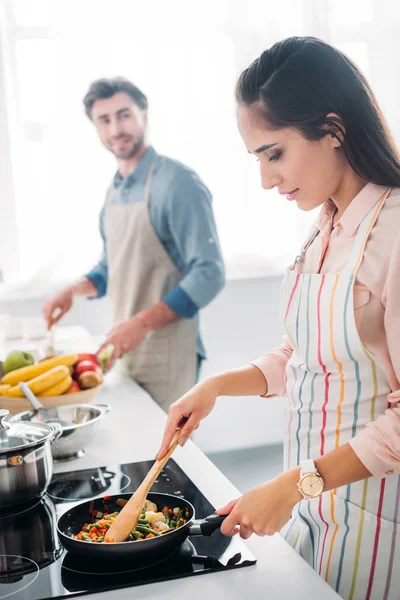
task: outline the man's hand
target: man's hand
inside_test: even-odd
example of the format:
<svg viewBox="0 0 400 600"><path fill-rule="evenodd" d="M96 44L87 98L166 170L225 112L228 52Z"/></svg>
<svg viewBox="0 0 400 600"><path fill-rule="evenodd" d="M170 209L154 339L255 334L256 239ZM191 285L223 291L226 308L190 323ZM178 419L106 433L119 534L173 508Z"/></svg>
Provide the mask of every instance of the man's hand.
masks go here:
<svg viewBox="0 0 400 600"><path fill-rule="evenodd" d="M43 310L44 316L47 322L48 330L61 319L61 317L71 309L73 302L74 296L96 297L97 293L97 289L91 280L85 277L74 284L69 286L57 294L45 304Z"/></svg>
<svg viewBox="0 0 400 600"><path fill-rule="evenodd" d="M62 316L70 310L72 306L74 294L73 293L73 288L72 286L65 289L57 294L44 305L43 312L45 318L47 322L47 326L49 330L54 325L60 320Z"/></svg>
<svg viewBox="0 0 400 600"><path fill-rule="evenodd" d="M144 320L136 316L116 324L111 330L103 344L101 345L96 354L98 355L105 347L112 345L114 348L106 364L106 370L110 369L114 361L120 358L126 353L136 348L143 340L150 329L149 325Z"/></svg>

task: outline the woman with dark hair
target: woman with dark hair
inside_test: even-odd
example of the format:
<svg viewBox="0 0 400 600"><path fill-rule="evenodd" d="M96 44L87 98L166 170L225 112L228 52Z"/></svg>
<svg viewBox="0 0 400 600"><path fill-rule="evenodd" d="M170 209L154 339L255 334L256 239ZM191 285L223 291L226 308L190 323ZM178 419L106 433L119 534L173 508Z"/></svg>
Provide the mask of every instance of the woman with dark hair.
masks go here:
<svg viewBox="0 0 400 600"><path fill-rule="evenodd" d="M379 107L363 75L347 56L318 39L293 37L276 44L267 50L240 75L236 90L239 129L247 150L259 159L262 186L266 189L276 188L303 211L321 206L320 214L303 248L287 271L281 289L281 313L285 330L283 344L246 366L211 376L190 390L171 407L159 456L164 455L176 428L185 419L180 440L182 444L214 406L218 395L286 396L285 413L284 473L234 500L217 512L228 515L220 530L228 536L240 531L240 536L281 534L344 599L398 600L400 592L400 530L400 405L400 159Z"/></svg>

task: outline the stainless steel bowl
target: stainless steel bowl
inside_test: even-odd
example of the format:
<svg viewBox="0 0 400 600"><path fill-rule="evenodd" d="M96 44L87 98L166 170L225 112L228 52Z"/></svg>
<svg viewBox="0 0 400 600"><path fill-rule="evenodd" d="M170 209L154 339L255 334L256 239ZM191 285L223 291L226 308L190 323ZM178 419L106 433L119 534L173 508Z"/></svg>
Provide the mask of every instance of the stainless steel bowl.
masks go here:
<svg viewBox="0 0 400 600"><path fill-rule="evenodd" d="M71 460L83 456L85 447L89 444L93 437L100 421L111 410L111 406L106 404L98 404L94 405L86 404L76 404L74 405L64 405L45 409L40 411L40 415L36 410L22 412L14 416L9 420L14 421L44 422L48 423L55 422L61 424L61 436L53 442L51 449L54 460L60 461Z"/></svg>

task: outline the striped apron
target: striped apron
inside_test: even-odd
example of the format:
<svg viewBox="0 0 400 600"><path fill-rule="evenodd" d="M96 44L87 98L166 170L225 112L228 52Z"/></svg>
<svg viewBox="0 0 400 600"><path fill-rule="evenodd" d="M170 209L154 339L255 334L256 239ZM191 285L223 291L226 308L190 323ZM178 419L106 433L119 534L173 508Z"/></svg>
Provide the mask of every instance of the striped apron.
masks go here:
<svg viewBox="0 0 400 600"><path fill-rule="evenodd" d="M351 254L344 269L336 274L301 274L292 269L288 270L282 286L282 317L294 351L286 369L285 438L284 459L285 469L292 469L305 459L319 457L349 442L367 423L376 419L389 407L387 397L391 390L382 369L360 339L354 317L353 287L369 235L390 190L387 190L360 224ZM400 600L400 527L398 534L399 515L400 477L389 472L385 478L373 477L323 493L321 497L302 501L295 507L292 518L280 533L317 572L346 600Z"/></svg>

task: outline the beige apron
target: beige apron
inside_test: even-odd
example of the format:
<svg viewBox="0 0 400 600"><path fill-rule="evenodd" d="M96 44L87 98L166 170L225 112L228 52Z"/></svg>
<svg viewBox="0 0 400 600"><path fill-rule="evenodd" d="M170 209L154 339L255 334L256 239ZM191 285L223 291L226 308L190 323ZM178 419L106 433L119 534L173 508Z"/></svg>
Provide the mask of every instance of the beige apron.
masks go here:
<svg viewBox="0 0 400 600"><path fill-rule="evenodd" d="M128 319L139 312L161 301L162 297L175 287L182 278L182 274L171 260L158 238L152 226L149 215L149 201L153 174L157 161L156 157L150 168L144 188L144 200L134 204L114 204L115 188L111 186L107 200L105 215L105 230L108 265L108 291L112 303L115 323ZM124 356L120 361L122 369L143 387L164 410L195 384L197 360L196 349L197 317L190 319L181 318L148 334L138 347Z"/></svg>

